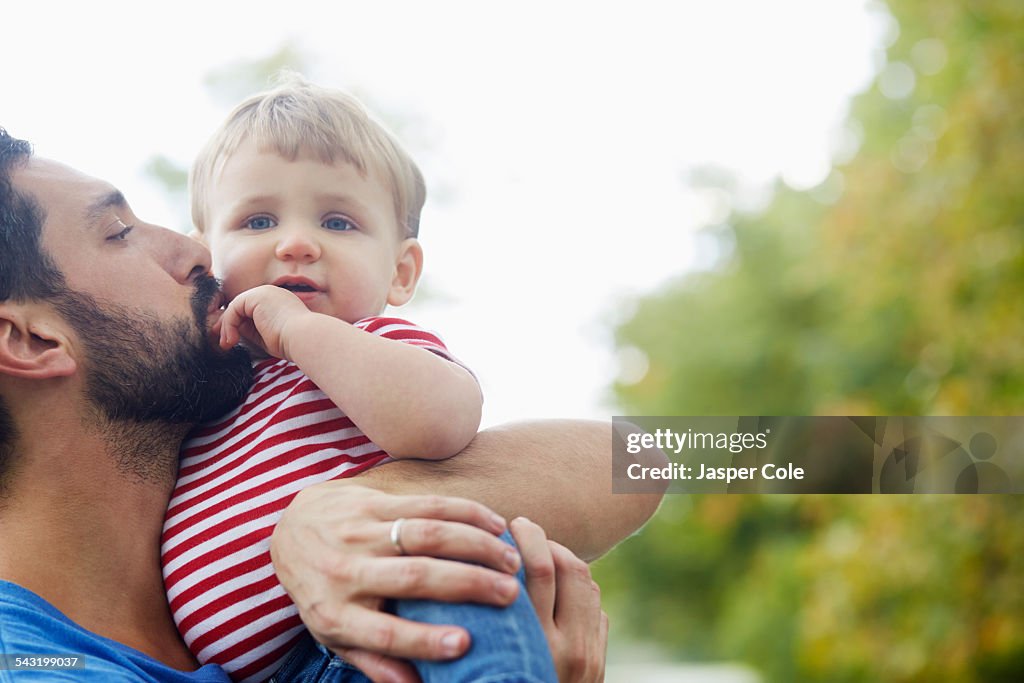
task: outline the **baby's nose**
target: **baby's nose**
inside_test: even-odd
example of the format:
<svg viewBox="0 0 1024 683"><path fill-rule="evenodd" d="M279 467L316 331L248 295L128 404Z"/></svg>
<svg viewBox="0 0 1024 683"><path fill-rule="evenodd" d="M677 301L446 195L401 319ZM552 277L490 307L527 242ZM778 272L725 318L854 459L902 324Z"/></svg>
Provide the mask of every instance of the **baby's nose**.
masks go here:
<svg viewBox="0 0 1024 683"><path fill-rule="evenodd" d="M307 262L319 259L321 251L318 241L306 232L297 230L284 232L277 245L276 252L277 258L287 261L292 260Z"/></svg>

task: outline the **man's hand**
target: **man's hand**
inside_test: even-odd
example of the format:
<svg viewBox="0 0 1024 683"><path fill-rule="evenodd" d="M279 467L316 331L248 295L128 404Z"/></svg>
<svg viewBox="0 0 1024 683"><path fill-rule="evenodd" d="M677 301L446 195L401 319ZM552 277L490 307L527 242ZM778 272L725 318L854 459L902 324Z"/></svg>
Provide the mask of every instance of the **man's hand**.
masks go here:
<svg viewBox="0 0 1024 683"><path fill-rule="evenodd" d="M561 683L600 683L604 678L608 631L608 617L601 609L599 586L592 580L588 565L563 546L547 539L542 528L521 516L511 522L511 531L520 550L527 577L527 588L544 630Z"/></svg>
<svg viewBox="0 0 1024 683"><path fill-rule="evenodd" d="M507 527L503 519L480 504L464 499L436 496L395 496L339 480L312 486L299 493L285 511L271 538L271 554L278 578L295 603L306 626L318 641L360 668L373 680L418 681L411 667L397 658L448 659L463 655L469 644L469 635L463 628L419 624L380 611L385 599L414 598L499 605L511 604L518 592L518 583L512 575L520 565L519 555L496 536ZM409 558L401 556L391 541L392 526L397 518L404 518L399 541ZM478 566L436 558L441 557L484 565Z"/></svg>
<svg viewBox="0 0 1024 683"><path fill-rule="evenodd" d="M314 315L297 296L283 288L271 285L262 285L241 293L229 303L218 323L220 336L220 346L225 349L233 347L242 339L271 356L293 360L286 357L286 346L284 331L287 324L302 316Z"/></svg>

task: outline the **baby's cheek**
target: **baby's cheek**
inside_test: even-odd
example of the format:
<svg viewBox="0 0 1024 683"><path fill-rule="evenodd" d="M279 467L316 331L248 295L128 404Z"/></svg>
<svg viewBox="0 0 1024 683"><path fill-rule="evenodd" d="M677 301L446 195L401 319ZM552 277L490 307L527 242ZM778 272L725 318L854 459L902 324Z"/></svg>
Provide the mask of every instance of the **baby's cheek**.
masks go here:
<svg viewBox="0 0 1024 683"><path fill-rule="evenodd" d="M226 272L229 272L229 265L231 261L231 257L230 252L226 250L221 242L215 240L208 243L211 254L213 274L219 278L224 278Z"/></svg>
<svg viewBox="0 0 1024 683"><path fill-rule="evenodd" d="M260 275L263 271L256 262L256 255L247 253L242 249L227 249L219 248L213 250L213 267L214 275L221 279L225 292L232 297L236 296L240 293L264 283Z"/></svg>

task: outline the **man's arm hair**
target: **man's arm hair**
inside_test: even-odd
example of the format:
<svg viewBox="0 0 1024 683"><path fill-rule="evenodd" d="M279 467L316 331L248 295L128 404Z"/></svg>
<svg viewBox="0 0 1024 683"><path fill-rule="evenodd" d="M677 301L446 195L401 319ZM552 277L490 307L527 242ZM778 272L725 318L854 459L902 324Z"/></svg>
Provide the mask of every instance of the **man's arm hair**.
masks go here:
<svg viewBox="0 0 1024 683"><path fill-rule="evenodd" d="M446 461L402 460L364 472L353 483L397 494L430 493L468 498L481 502L508 519L523 515L542 526L550 538L566 546L584 560L594 560L641 526L657 509L662 493L612 494L612 425L604 422L572 420L544 420L501 425L481 431L463 452ZM659 451L649 451L636 456L649 466L663 465L666 457Z"/></svg>

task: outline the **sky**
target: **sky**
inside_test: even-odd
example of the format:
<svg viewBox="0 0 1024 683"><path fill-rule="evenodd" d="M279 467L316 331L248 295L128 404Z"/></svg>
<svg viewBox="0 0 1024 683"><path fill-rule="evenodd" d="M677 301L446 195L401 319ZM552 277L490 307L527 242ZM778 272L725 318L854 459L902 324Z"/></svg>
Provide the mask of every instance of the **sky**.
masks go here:
<svg viewBox="0 0 1024 683"><path fill-rule="evenodd" d="M606 419L618 413L608 389L616 377L643 372L642 358L613 349L613 326L628 317L634 300L705 264L709 255L699 229L726 217L729 196L687 182L699 168L721 168L736 177L743 205L756 205L776 178L802 189L825 180L831 160L854 149L857 132L844 126L849 98L867 87L884 62L884 45L898 30L879 7L863 0L737 0L621 3L527 0L513 4L454 2L183 2L162 4L100 1L85 3L19 3L0 46L4 74L0 106L0 126L34 143L37 151L118 185L142 219L183 230L182 213L144 172L147 160L161 153L184 167L230 108L203 84L210 73L267 56L288 43L308 57L308 77L321 84L355 91L382 117L402 122L401 135L426 175L429 195L421 224L427 296L393 312L441 333L451 349L480 377L485 394L484 425L526 418L571 417Z"/></svg>

